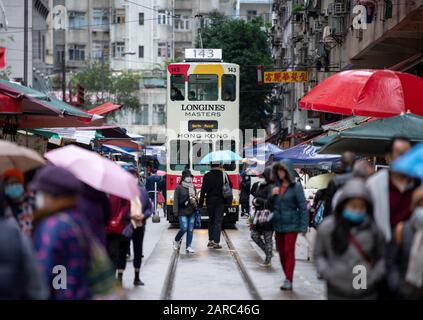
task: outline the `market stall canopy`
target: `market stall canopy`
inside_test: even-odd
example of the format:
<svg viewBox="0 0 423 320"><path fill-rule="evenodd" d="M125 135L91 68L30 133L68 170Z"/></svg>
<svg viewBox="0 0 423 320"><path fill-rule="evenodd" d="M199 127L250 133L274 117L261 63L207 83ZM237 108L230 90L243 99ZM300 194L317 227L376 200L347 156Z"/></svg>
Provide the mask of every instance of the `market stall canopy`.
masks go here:
<svg viewBox="0 0 423 320"><path fill-rule="evenodd" d="M6 94L0 93L0 114L21 114L22 112L22 99L19 97L13 97Z"/></svg>
<svg viewBox="0 0 423 320"><path fill-rule="evenodd" d="M266 161L268 160L270 156L280 152L284 150L278 147L278 146L271 143L260 143L253 147L248 147L244 148L244 152L245 158L255 158Z"/></svg>
<svg viewBox="0 0 423 320"><path fill-rule="evenodd" d="M352 151L358 154L368 156L381 156L385 154L386 147L391 139L395 136L401 136L410 139L412 142L423 141L423 117L412 114L405 114L399 116L377 120L363 125L359 127L352 128L337 134L336 138L331 141L319 150L318 154L340 154L345 151Z"/></svg>
<svg viewBox="0 0 423 320"><path fill-rule="evenodd" d="M326 173L324 174L318 175L310 178L306 183L305 188L310 189L326 189L329 183L333 178L336 175L332 173Z"/></svg>
<svg viewBox="0 0 423 320"><path fill-rule="evenodd" d="M349 115L384 117L389 117L398 115L404 112L411 112L418 115L423 115L423 109L422 105L423 97L423 78L411 74L388 70L372 70L350 70L337 73L321 82L316 86L304 97L300 100L299 104L300 108L317 111Z"/></svg>
<svg viewBox="0 0 423 320"><path fill-rule="evenodd" d="M104 115L113 112L123 106L121 105L115 104L111 102L106 102L106 103L91 109L86 112L92 115L96 114L99 115Z"/></svg>
<svg viewBox="0 0 423 320"><path fill-rule="evenodd" d="M306 144L301 144L303 145L298 145L278 153L273 156L273 161L279 161L284 159L288 159L292 161L294 165L301 166L316 166L331 167L332 163L336 162L340 160L340 156L324 155L317 154L317 148L313 146Z"/></svg>

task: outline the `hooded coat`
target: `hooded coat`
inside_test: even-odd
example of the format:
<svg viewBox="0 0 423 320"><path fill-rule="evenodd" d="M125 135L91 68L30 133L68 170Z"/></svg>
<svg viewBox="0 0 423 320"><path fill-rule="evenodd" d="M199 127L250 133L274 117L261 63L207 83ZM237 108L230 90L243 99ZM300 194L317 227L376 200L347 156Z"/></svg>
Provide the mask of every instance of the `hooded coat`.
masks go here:
<svg viewBox="0 0 423 320"><path fill-rule="evenodd" d="M385 274L385 241L383 235L379 230L373 220L372 213L373 212L370 194L363 181L357 179L353 179L346 184L341 190L334 207L334 214L324 219L317 231L314 252L314 258L317 271L327 282L328 299L373 299L377 298L377 285L383 278ZM334 249L333 240L332 236L342 214L346 201L353 198L359 198L365 200L368 204L368 209L369 219L356 226L351 226L349 230L353 236L373 262L373 267L358 249L349 241L346 251L341 254L337 253ZM358 289L354 288L355 279L358 275L357 266L364 266L367 283L367 289Z"/></svg>
<svg viewBox="0 0 423 320"><path fill-rule="evenodd" d="M275 182L274 187L281 187L281 182L278 178L278 171L281 166L288 173L287 177L289 184L283 196L277 195L272 196L270 192L270 195L268 201L269 209L274 213L272 221L273 230L280 233L296 232L298 233L307 231L309 220L309 216L303 189L301 184L295 181L295 175L293 165L290 160L282 160L281 162L277 163L273 166L273 177Z"/></svg>
<svg viewBox="0 0 423 320"><path fill-rule="evenodd" d="M257 187L253 195L254 196L253 203L255 211L269 209L268 199L271 194L273 183L271 177L271 169L272 168L268 167L264 169L263 175L265 180L258 183ZM272 223L270 222L263 225L264 226L260 226L254 225L252 230L258 230L269 231L273 230Z"/></svg>

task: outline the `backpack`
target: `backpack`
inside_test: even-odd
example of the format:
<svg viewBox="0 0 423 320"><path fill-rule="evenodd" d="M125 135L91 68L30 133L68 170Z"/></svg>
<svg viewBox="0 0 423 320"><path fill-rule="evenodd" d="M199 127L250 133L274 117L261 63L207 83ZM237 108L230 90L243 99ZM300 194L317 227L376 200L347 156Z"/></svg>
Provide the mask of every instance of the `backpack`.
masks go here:
<svg viewBox="0 0 423 320"><path fill-rule="evenodd" d="M223 182L222 193L224 200L225 204L230 205L232 204L233 196L233 192L231 187L230 184L228 176L224 171L223 174Z"/></svg>
<svg viewBox="0 0 423 320"><path fill-rule="evenodd" d="M125 298L125 294L115 277L115 270L105 249L97 239L92 234L88 235L89 241L84 241L86 238L82 229L72 218L68 217L68 221L70 224L76 231L78 235L78 240L82 246L89 246L90 261L86 276L90 292L93 300L122 300Z"/></svg>
<svg viewBox="0 0 423 320"><path fill-rule="evenodd" d="M323 218L325 207L325 201L321 200L320 200L317 206L317 209L312 213L311 218L311 226L315 228L316 228L320 225L323 220Z"/></svg>
<svg viewBox="0 0 423 320"><path fill-rule="evenodd" d="M120 210L117 214L111 217L107 226L106 229L107 234L122 234L123 231L126 225L125 221L127 214L124 210Z"/></svg>

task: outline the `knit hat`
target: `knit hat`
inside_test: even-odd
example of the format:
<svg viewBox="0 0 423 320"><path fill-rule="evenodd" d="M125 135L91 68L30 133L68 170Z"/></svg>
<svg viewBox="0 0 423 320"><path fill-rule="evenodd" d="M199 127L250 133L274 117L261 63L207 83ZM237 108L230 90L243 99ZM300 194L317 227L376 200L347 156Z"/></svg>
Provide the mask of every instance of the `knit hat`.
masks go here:
<svg viewBox="0 0 423 320"><path fill-rule="evenodd" d="M73 196L78 194L82 189L82 183L69 171L63 168L51 165L47 165L38 171L35 176L32 182L30 183L29 188L32 191L39 191L56 196Z"/></svg>
<svg viewBox="0 0 423 320"><path fill-rule="evenodd" d="M4 180L7 180L11 178L16 178L23 184L25 180L23 172L21 170L14 168L13 168L6 170L3 174L3 176Z"/></svg>
<svg viewBox="0 0 423 320"><path fill-rule="evenodd" d="M182 173L182 180L187 177L192 177L191 171L189 169L185 169Z"/></svg>

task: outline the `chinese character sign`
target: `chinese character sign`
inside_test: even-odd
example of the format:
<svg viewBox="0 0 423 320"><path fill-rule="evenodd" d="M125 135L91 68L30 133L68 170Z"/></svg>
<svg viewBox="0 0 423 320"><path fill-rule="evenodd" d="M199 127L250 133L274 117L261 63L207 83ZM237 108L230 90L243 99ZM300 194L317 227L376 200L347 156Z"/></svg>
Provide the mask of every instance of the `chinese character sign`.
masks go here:
<svg viewBox="0 0 423 320"><path fill-rule="evenodd" d="M264 72L264 83L286 83L307 82L308 80L308 72L306 71L278 71L274 72Z"/></svg>

